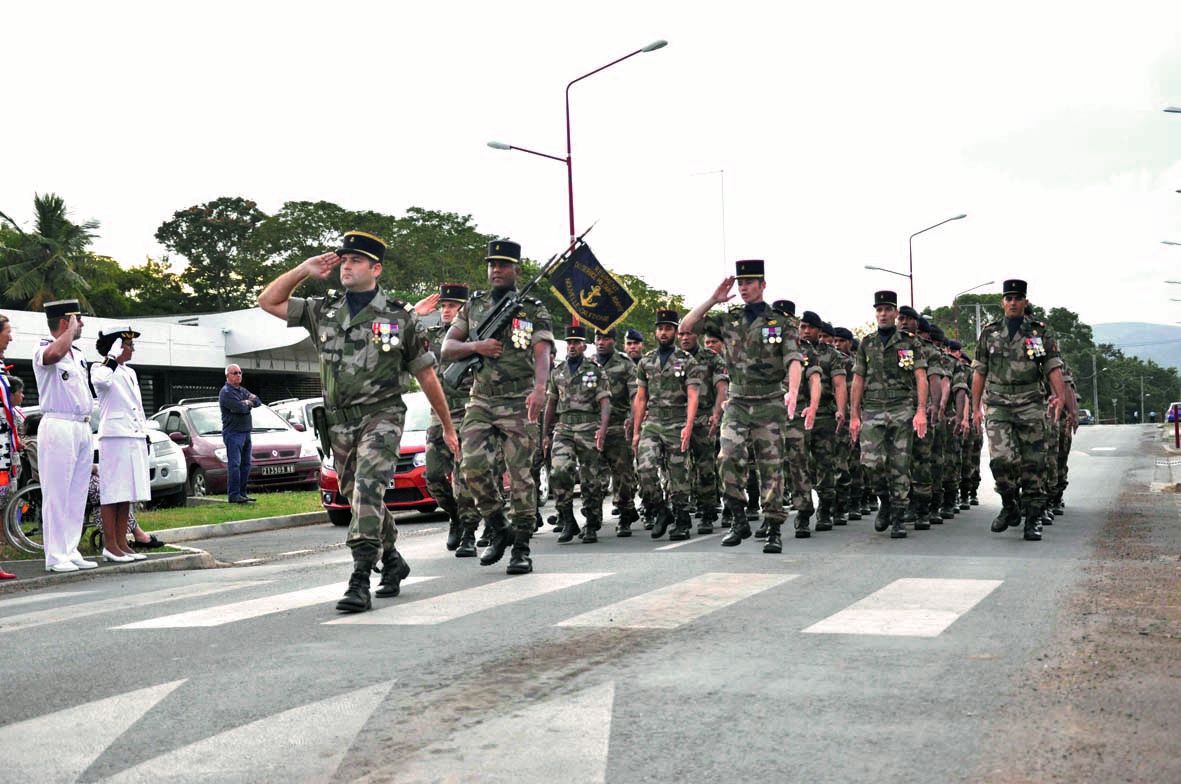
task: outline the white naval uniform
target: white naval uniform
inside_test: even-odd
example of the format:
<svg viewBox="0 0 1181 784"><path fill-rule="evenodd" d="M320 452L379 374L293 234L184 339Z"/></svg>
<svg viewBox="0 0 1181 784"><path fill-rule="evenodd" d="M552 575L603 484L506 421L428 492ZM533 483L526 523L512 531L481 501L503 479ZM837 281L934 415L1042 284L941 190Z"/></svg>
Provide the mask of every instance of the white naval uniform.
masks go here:
<svg viewBox="0 0 1181 784"><path fill-rule="evenodd" d="M99 477L100 501L101 505L151 500L149 473L146 418L143 409L142 398L135 371L125 363L113 369L105 363L92 365L89 378L99 398Z"/></svg>
<svg viewBox="0 0 1181 784"><path fill-rule="evenodd" d="M43 352L53 340L43 339L34 356L33 364L42 416L38 432L38 465L42 491L43 542L47 568L82 558L77 548L80 541L93 460L89 420L93 404L86 378L82 351L74 347L55 364L42 365Z"/></svg>

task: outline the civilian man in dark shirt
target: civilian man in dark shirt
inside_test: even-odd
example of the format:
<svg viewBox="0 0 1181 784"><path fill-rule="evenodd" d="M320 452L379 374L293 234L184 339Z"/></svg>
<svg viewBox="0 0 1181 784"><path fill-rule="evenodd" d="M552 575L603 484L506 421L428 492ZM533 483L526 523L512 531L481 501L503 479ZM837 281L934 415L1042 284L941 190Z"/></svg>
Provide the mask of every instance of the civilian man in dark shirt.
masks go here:
<svg viewBox="0 0 1181 784"><path fill-rule="evenodd" d="M226 382L219 394L219 398L222 426L222 436L226 449L228 499L230 503L247 503L255 500L246 494L247 482L251 465L252 409L262 404L259 398L242 386L242 370L237 364L231 364L225 368Z"/></svg>

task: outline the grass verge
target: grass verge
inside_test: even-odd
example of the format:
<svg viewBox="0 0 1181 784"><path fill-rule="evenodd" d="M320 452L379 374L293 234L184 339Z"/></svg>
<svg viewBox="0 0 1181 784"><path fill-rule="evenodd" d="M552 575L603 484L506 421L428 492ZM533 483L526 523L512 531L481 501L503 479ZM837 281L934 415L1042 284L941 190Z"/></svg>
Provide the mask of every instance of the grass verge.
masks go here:
<svg viewBox="0 0 1181 784"><path fill-rule="evenodd" d="M259 493L256 497L258 502L250 504L231 504L226 501L180 508L150 510L137 513L137 521L143 530L152 531L249 519L280 516L318 511L322 510L319 492L314 490L267 493Z"/></svg>

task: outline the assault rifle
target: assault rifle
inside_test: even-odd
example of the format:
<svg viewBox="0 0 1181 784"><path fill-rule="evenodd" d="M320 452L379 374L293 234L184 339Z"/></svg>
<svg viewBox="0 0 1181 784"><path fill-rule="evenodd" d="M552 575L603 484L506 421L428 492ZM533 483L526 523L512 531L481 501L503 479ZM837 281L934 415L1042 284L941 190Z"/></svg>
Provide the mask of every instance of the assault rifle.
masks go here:
<svg viewBox="0 0 1181 784"><path fill-rule="evenodd" d="M495 337L511 322L524 298L551 273L561 264L565 262L569 256L582 242L584 237L595 227L593 225L576 238L562 253L551 256L535 277L518 290L507 295L487 314L469 337L470 341L480 341ZM476 353L472 353L467 357L451 363L442 374L444 383L453 389L457 389L469 372L477 371L483 364L483 357Z"/></svg>

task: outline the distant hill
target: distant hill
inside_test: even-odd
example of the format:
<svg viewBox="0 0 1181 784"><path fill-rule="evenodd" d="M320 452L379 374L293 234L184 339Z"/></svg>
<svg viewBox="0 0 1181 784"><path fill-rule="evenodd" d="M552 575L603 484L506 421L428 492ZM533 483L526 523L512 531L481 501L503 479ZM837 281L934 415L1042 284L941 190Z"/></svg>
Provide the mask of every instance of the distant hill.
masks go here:
<svg viewBox="0 0 1181 784"><path fill-rule="evenodd" d="M1172 367L1181 371L1181 326L1175 326L1147 323L1125 322L1092 325L1095 344L1106 343L1119 348L1126 356L1135 356L1145 361L1151 360L1164 367Z"/></svg>

